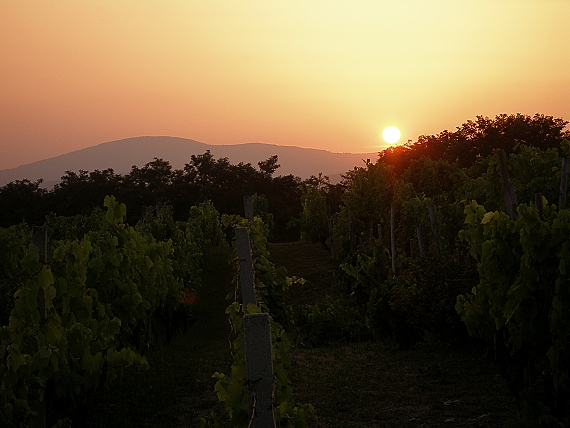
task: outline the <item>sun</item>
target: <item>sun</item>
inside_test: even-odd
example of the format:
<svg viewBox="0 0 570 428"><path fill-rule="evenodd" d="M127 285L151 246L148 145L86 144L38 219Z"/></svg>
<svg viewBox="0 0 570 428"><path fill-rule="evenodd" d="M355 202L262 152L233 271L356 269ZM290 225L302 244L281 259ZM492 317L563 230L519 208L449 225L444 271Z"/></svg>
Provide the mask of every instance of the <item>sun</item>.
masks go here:
<svg viewBox="0 0 570 428"><path fill-rule="evenodd" d="M388 143L393 144L400 140L401 134L400 130L397 127L393 126L388 126L383 130L382 135L383 139Z"/></svg>

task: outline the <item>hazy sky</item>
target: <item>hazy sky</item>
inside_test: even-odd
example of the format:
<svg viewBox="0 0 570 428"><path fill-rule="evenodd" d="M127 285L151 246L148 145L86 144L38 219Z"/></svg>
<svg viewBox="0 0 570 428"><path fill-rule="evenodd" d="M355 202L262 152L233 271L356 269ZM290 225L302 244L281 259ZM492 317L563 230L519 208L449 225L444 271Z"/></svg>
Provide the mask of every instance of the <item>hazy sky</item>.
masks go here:
<svg viewBox="0 0 570 428"><path fill-rule="evenodd" d="M389 124L401 128L403 141L454 128L477 115L494 116L501 113L545 114L570 120L570 0L504 0L246 1L92 0L55 1L0 0L0 169L9 168L108 141L142 135L168 135L190 138L210 145L260 142L318 148L341 152L369 152L384 149L380 131Z"/></svg>

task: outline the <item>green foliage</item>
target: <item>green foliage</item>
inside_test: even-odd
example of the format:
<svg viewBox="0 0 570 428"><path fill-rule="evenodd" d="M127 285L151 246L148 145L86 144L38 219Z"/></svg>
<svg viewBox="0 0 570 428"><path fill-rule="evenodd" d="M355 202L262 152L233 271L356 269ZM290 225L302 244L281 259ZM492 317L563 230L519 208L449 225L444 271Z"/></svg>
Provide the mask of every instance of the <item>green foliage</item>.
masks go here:
<svg viewBox="0 0 570 428"><path fill-rule="evenodd" d="M277 427L306 427L308 418L316 419L313 406L295 403L291 386L286 370L291 363L290 342L282 325L276 321L281 320L292 326L292 311L290 306L285 300L285 292L297 278L287 278L285 269L275 267L270 260L267 245L268 227L256 216L252 223L238 216L223 215L222 224L225 228L248 227L255 278L255 289L258 305L249 304L246 308L236 300L226 310L232 326L231 342L233 359L230 376L217 372L212 376L217 379L215 390L220 401L225 404L229 419L227 422L221 421L214 412L201 420L201 427L247 427L249 421L245 355L244 350L243 318L245 314L268 312L271 316L272 347L274 382L274 413ZM234 252L233 263L237 265L237 256Z"/></svg>
<svg viewBox="0 0 570 428"><path fill-rule="evenodd" d="M412 343L422 340L440 339L447 340L456 340L464 335L464 327L455 310L455 304L457 295L470 289L473 282L463 266L447 255L440 258L431 257L407 260L407 264L401 268L398 277L387 280L371 290L367 308L368 324L377 336L392 338L401 343Z"/></svg>
<svg viewBox="0 0 570 428"><path fill-rule="evenodd" d="M174 223L167 207L156 217L151 215L135 229L124 223L127 208L112 197L105 197L106 211L67 219L55 216L49 218L49 235L65 238L50 241L49 265L43 266L39 261L38 250L31 242L29 231L25 226L0 229L0 256L5 256L0 272L4 292L14 291L13 300L3 299L3 310L10 309L10 315L0 329L0 426L27 426L33 413L32 409L44 394L50 380L58 397L77 405L89 398L100 385L108 386L127 370L144 370L149 366L140 352L152 341L149 325L154 313L171 314L179 308L186 280L200 271L188 275L188 270L197 269L203 246L219 242L222 236L217 213L211 204L205 204L192 211L189 222ZM173 249L178 249L182 258L195 249L198 256L173 262ZM44 295L46 318L41 315L38 294ZM161 239L154 239L150 229Z"/></svg>
<svg viewBox="0 0 570 428"><path fill-rule="evenodd" d="M393 276L389 252L380 240L373 240L369 245L368 252L358 251L345 259L345 263L340 264L340 270L345 276L344 280L347 282L352 296L354 296L358 304L364 306L368 301L372 290Z"/></svg>
<svg viewBox="0 0 570 428"><path fill-rule="evenodd" d="M342 260L351 250L350 229L349 225L350 221L349 211L346 206L342 206L338 212L332 215L333 231L333 241L332 246L337 259Z"/></svg>
<svg viewBox="0 0 570 428"><path fill-rule="evenodd" d="M404 182L411 184L417 193L429 198L451 196L450 200L459 185L467 178L457 164L441 159L433 160L427 157L423 156L421 158L411 161L410 166L406 169L402 175Z"/></svg>
<svg viewBox="0 0 570 428"><path fill-rule="evenodd" d="M276 267L270 259L270 254L267 248L267 238L269 234L268 228L259 217L254 217L253 222L249 222L239 216L230 216L224 215L222 218L222 225L232 230L236 227L246 227L248 228L255 274L255 287L258 303L264 311L270 314L274 320L288 328L292 327L293 323L293 312L291 306L287 301L286 294L291 285L299 279L295 278L288 278L286 270L282 267ZM241 295L236 297L240 299Z"/></svg>
<svg viewBox="0 0 570 428"><path fill-rule="evenodd" d="M325 303L318 305L305 305L301 307L301 312L297 318L296 326L299 332L299 339L302 345L312 347L317 347L329 345L338 342L359 342L370 338L370 332L363 317L355 309L342 306L339 302L336 303L328 297Z"/></svg>
<svg viewBox="0 0 570 428"><path fill-rule="evenodd" d="M480 280L471 293L458 296L456 308L471 334L490 342L494 340L506 348L507 353L496 357L499 365L512 382L513 388L520 390L526 386L536 388L541 399L549 404L553 413L558 416L567 416L570 408L570 384L568 379L570 363L570 318L567 309L570 304L570 296L567 266L570 266L570 212L566 210L557 211L543 199L544 210L541 216L534 205L521 204L518 208L518 218L515 222L502 212L488 211L474 201L465 207L467 229L460 234L471 246L473 255L478 261Z"/></svg>
<svg viewBox="0 0 570 428"><path fill-rule="evenodd" d="M0 265L0 325L7 324L9 315L12 309L14 302L14 294L23 281L34 274L41 267L34 258L30 249L32 242L30 229L24 223L7 229L0 228L0 259L2 262Z"/></svg>
<svg viewBox="0 0 570 428"><path fill-rule="evenodd" d="M388 165L380 162L375 164L369 163L365 167L355 168L345 174L344 179L347 184L347 191L343 202L352 215L357 229L361 231L368 231L371 224L376 224L380 223L384 225L389 224L390 203L392 202L396 183L392 170Z"/></svg>
<svg viewBox="0 0 570 428"><path fill-rule="evenodd" d="M302 195L301 199L302 209L300 224L301 228L301 239L313 242L324 242L328 236L328 223L327 216L326 197L319 191L317 187L308 185L301 186Z"/></svg>
<svg viewBox="0 0 570 428"><path fill-rule="evenodd" d="M517 152L509 155L507 162L510 182L515 186L518 202L529 203L533 201L535 193L542 193L547 200L554 201L558 200L559 185L561 176L560 163L556 148L541 150L530 146L520 145ZM488 158L486 171L472 180L464 182L461 192L465 200L473 200L493 211L505 209L498 163L495 155Z"/></svg>
<svg viewBox="0 0 570 428"><path fill-rule="evenodd" d="M273 213L269 212L269 201L265 195L254 195L252 199L253 211L254 215L259 217L262 219L263 223L267 225L269 232L273 230L275 225Z"/></svg>
<svg viewBox="0 0 570 428"><path fill-rule="evenodd" d="M201 420L201 427L247 427L249 422L248 411L248 402L244 345L243 318L245 314L260 313L260 307L251 304L246 308L235 302L226 309L232 326L232 352L234 360L231 367L231 376L216 372L213 377L217 379L215 390L220 401L224 402L230 420L224 423L213 413ZM313 406L293 402L293 393L286 370L291 365L291 358L289 354L290 343L282 326L271 320L271 327L274 382L274 411L276 426L285 428L308 427L307 422L309 418L316 420Z"/></svg>
<svg viewBox="0 0 570 428"><path fill-rule="evenodd" d="M49 268L39 263L37 247L29 245L29 254L22 257L22 264L27 265L29 274L24 278L14 296L15 300L8 324L0 328L0 377L2 384L0 395L2 425L27 424L32 414L31 404L40 400L48 380L54 380L57 394L77 402L94 391L100 383L109 384L127 369L143 369L147 367L146 360L121 338L123 329L134 321L144 303L153 298L144 282L144 273L156 278L169 272L151 274L152 268L160 270L161 266L151 266L153 255L131 249L130 258L143 260L136 267L142 285L131 281L129 293L123 295L129 287L121 287L121 275L116 273L108 285L118 286L114 294L88 278L92 265L105 264L97 254L97 249L103 246L126 249L130 247L128 240L142 242L135 236L120 236L125 229L121 222L125 208L116 203L112 197L104 201L108 207L106 223L92 238L87 237L80 241L59 241L55 246ZM118 254L112 250L106 265L112 272L118 272ZM44 297L47 319L42 319L38 304L38 294L40 289ZM116 314L115 306L118 302L122 302L124 311L132 310L121 320ZM119 246L120 237L124 245Z"/></svg>

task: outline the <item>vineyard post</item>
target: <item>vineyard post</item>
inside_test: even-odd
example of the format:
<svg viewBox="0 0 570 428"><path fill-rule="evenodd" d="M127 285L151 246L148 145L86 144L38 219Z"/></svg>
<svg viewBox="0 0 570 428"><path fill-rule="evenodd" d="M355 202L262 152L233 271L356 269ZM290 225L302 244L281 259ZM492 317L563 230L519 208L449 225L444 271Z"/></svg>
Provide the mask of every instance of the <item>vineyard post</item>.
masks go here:
<svg viewBox="0 0 570 428"><path fill-rule="evenodd" d="M425 255L425 243L424 245L425 237L425 226L421 223L417 228L416 230L420 257L423 258Z"/></svg>
<svg viewBox="0 0 570 428"><path fill-rule="evenodd" d="M438 259L440 256L439 238L436 221L435 210L433 201L429 201L428 204L428 208L430 220L432 234L432 238L435 244L435 248L436 256Z"/></svg>
<svg viewBox="0 0 570 428"><path fill-rule="evenodd" d="M236 227L235 230L238 260L239 266L240 286L241 288L243 305L246 306L249 304L257 305L257 300L254 288L254 273L248 229L244 227Z"/></svg>
<svg viewBox="0 0 570 428"><path fill-rule="evenodd" d="M244 197L244 209L245 217L248 221L252 222L254 217L253 208L253 200L251 195L249 195Z"/></svg>
<svg viewBox="0 0 570 428"><path fill-rule="evenodd" d="M394 202L391 202L390 209L390 228L391 246L392 268L394 275L396 275L396 254L395 231L395 209Z"/></svg>
<svg viewBox="0 0 570 428"><path fill-rule="evenodd" d="M244 315L244 331L246 370L246 382L248 389L249 427L256 428L271 428L275 426L274 416L273 371L273 366L270 317L269 313L258 313Z"/></svg>
<svg viewBox="0 0 570 428"><path fill-rule="evenodd" d="M244 314L244 347L246 366L246 385L248 389L249 427L256 428L274 427L273 395L273 366L270 315L266 313ZM243 227L235 228L243 305L247 308L248 304L257 304L254 286L254 271L248 229Z"/></svg>
<svg viewBox="0 0 570 428"><path fill-rule="evenodd" d="M566 204L567 190L568 179L569 165L569 158L562 158L562 169L560 187L559 198L558 209L560 210L564 209Z"/></svg>
<svg viewBox="0 0 570 428"><path fill-rule="evenodd" d="M516 206L517 208L516 190L513 184L509 183L508 170L507 171L506 156L504 150L497 150L497 157L501 179L502 186L505 202L507 216L508 214L511 219L515 220L517 219L517 215Z"/></svg>
<svg viewBox="0 0 570 428"><path fill-rule="evenodd" d="M331 257L335 257L334 239L333 228L331 211L330 204L327 200L327 222L328 228L329 238L331 253Z"/></svg>
<svg viewBox="0 0 570 428"><path fill-rule="evenodd" d="M356 239L354 229L354 225L353 216L351 211L349 211L349 230L350 248L353 252L356 248Z"/></svg>
<svg viewBox="0 0 570 428"><path fill-rule="evenodd" d="M34 226L32 230L32 242L39 250L39 260L43 265L47 264L47 230L45 226ZM33 405L34 409L37 413L32 422L32 426L35 428L46 428L46 398L44 393L43 395L43 400ZM42 288L39 288L37 297L38 307L41 322L45 322L47 319L44 291Z"/></svg>

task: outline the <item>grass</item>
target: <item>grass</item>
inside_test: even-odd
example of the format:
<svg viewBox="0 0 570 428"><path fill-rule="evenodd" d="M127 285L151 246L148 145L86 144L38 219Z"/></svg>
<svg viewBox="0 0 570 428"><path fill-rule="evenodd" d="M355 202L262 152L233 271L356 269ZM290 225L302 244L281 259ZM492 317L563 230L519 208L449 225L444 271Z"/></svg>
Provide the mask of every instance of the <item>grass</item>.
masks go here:
<svg viewBox="0 0 570 428"><path fill-rule="evenodd" d="M289 372L296 400L316 406L319 421L315 427L502 427L508 419L517 419L517 406L508 392L504 381L495 375L493 367L482 351L472 344L428 343L404 349L376 342L342 344L312 349L297 346L292 348L293 362ZM226 413L213 391L214 381L210 376L217 371L228 373L230 362L228 342L229 327L224 312L228 302L224 297L232 289L230 268L222 261L226 253L215 250L207 254L203 285L196 307L196 322L187 333L178 335L169 345L155 349L147 355L151 367L149 371L123 379L108 392L99 394L89 406L87 427L198 427L200 418L215 410L220 416ZM290 296L293 305L323 303L328 296L347 305L351 304L329 261L327 251L317 244L296 242L268 245L273 261L278 265L287 267L289 275L301 276L308 281L303 285L295 284Z"/></svg>

